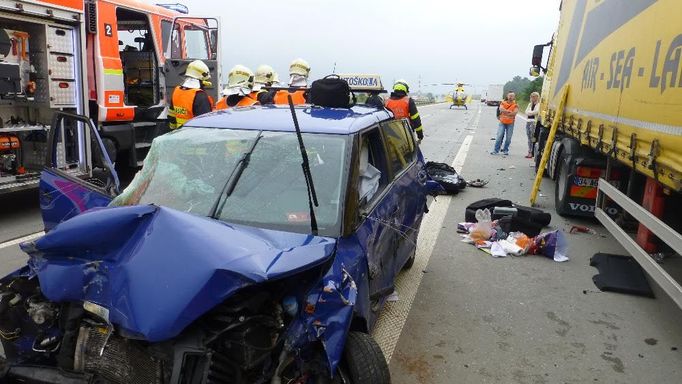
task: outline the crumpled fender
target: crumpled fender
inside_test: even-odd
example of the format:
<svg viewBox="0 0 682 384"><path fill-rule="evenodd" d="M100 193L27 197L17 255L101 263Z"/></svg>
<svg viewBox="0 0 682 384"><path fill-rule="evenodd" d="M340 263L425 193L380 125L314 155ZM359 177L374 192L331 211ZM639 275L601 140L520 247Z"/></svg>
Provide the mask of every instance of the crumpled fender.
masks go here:
<svg viewBox="0 0 682 384"><path fill-rule="evenodd" d="M111 322L129 332L151 342L166 340L177 335L192 322L240 289L250 285L290 276L326 262L334 255L336 239L233 225L163 207L148 205L98 209L84 213L60 224L37 241L22 244L22 249L30 255L29 266L39 279L43 295L53 302L90 301L109 309Z"/></svg>
<svg viewBox="0 0 682 384"><path fill-rule="evenodd" d="M306 296L299 317L292 322L288 331L286 339L287 349L291 351L303 347L309 342L320 341L325 351L329 371L333 374L343 358L343 353L348 332L355 317L369 321L369 310L367 277L367 262L365 253L356 235L345 238L338 239L339 244L333 263L320 281Z"/></svg>

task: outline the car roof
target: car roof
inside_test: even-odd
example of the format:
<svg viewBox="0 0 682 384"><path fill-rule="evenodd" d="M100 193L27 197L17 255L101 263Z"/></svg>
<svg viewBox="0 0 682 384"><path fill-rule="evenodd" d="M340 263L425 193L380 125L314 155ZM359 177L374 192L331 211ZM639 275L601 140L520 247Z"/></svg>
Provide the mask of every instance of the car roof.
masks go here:
<svg viewBox="0 0 682 384"><path fill-rule="evenodd" d="M350 108L331 108L306 105L295 106L297 119L302 132L313 133L352 134L377 123L392 118L392 114L388 110L361 105ZM187 122L183 127L193 127L277 131L295 131L289 105L266 105L260 106L231 108L199 116Z"/></svg>

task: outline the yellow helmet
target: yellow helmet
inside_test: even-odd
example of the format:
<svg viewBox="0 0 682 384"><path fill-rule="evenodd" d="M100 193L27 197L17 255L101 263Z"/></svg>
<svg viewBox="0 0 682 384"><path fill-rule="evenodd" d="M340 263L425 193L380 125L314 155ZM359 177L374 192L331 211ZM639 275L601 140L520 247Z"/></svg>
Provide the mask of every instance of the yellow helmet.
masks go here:
<svg viewBox="0 0 682 384"><path fill-rule="evenodd" d="M260 65L256 70L254 80L255 84L266 85L271 85L274 80L276 75L274 70L271 66L267 65Z"/></svg>
<svg viewBox="0 0 682 384"><path fill-rule="evenodd" d="M289 70L290 75L298 75L302 76L306 78L308 77L310 71L310 67L307 61L299 58L292 61L290 65Z"/></svg>
<svg viewBox="0 0 682 384"><path fill-rule="evenodd" d="M195 60L188 65L185 72L185 76L200 80L201 81L207 81L211 78L210 71L207 65L203 61L199 60Z"/></svg>
<svg viewBox="0 0 682 384"><path fill-rule="evenodd" d="M230 71L228 75L228 81L227 86L231 88L231 87L252 88L254 83L254 75L252 71L248 68L242 65L235 65Z"/></svg>
<svg viewBox="0 0 682 384"><path fill-rule="evenodd" d="M402 79L401 79L394 81L393 90L394 92L398 92L401 91L405 93L409 93L409 86L406 80Z"/></svg>

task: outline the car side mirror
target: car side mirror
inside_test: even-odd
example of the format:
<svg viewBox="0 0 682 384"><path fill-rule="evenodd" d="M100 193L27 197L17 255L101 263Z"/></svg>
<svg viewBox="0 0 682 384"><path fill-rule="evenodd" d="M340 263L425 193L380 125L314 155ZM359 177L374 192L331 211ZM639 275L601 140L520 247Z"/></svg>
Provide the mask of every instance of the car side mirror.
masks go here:
<svg viewBox="0 0 682 384"><path fill-rule="evenodd" d="M541 68L538 66L532 66L529 71L529 75L532 77L536 77L540 76L540 74Z"/></svg>
<svg viewBox="0 0 682 384"><path fill-rule="evenodd" d="M432 196L434 196L441 195L446 193L445 189L437 182L433 180L427 180L425 184L424 183L425 193Z"/></svg>

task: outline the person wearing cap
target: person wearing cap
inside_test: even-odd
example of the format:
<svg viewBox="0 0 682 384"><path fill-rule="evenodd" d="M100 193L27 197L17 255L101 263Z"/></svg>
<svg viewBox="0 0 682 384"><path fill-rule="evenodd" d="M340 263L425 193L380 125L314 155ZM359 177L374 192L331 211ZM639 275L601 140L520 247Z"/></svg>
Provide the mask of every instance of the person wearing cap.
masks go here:
<svg viewBox="0 0 682 384"><path fill-rule="evenodd" d="M408 96L409 90L409 86L407 82L401 79L396 81L393 87L393 91L385 103L385 107L391 111L396 119L408 118L411 126L417 135L418 139L421 141L424 137L422 124L416 104L412 98Z"/></svg>
<svg viewBox="0 0 682 384"><path fill-rule="evenodd" d="M256 100L262 105L274 103L274 96L276 91L263 89L266 87L271 87L278 83L278 75L270 65L260 65L256 70L254 80L254 85L253 90L250 95L251 98Z"/></svg>
<svg viewBox="0 0 682 384"><path fill-rule="evenodd" d="M195 60L189 64L185 72L185 79L183 83L175 88L172 94L170 103L168 116L169 120L169 128L172 130L179 128L192 118L212 111L212 102L210 97L204 90L204 86L210 86L210 71L207 65L201 60Z"/></svg>
<svg viewBox="0 0 682 384"><path fill-rule="evenodd" d="M235 65L230 71L228 75L228 82L227 87L223 90L221 98L216 105L216 110L221 110L233 107L238 107L251 106L259 102L254 98L251 95L254 85L254 74L250 69L242 65Z"/></svg>
<svg viewBox="0 0 682 384"><path fill-rule="evenodd" d="M304 88L308 86L308 78L310 71L310 65L304 60L299 58L291 62L289 69L289 84L290 90L281 90L274 94L274 104L288 104L288 95L291 95L292 99L294 105L303 104L307 103L307 91L304 89L296 89L299 88Z"/></svg>

